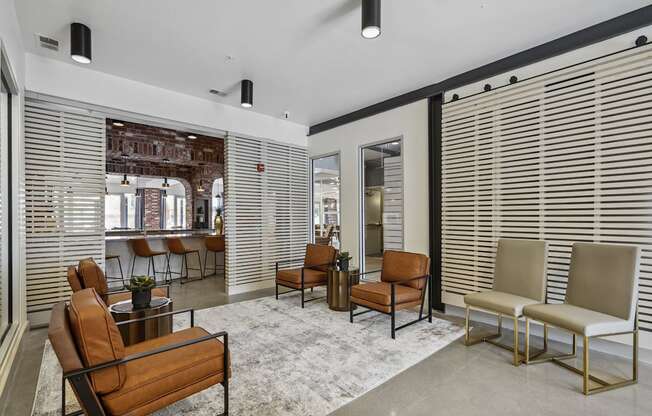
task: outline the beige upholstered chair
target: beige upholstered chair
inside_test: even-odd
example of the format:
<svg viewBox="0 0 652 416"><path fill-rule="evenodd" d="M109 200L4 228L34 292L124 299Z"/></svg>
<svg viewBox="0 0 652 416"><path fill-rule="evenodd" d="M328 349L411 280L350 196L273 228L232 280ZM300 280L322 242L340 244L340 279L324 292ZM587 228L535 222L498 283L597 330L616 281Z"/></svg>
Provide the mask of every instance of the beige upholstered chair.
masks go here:
<svg viewBox="0 0 652 416"><path fill-rule="evenodd" d="M519 335L518 320L522 315L524 306L543 303L545 301L547 248L547 243L543 241L510 239L500 239L498 243L495 261L493 290L465 295L464 299L466 306L465 335L465 342L467 346L482 342L488 342L506 349L513 351L513 364L517 366L522 362L519 351ZM498 314L498 332L492 335L471 339L469 329L470 313L472 309ZM510 317L514 324L514 336L513 347L500 343L494 340L502 336L502 315Z"/></svg>
<svg viewBox="0 0 652 416"><path fill-rule="evenodd" d="M524 315L526 319L526 363L552 361L583 376L583 393L587 395L636 383L637 379L638 334L637 311L638 278L640 261L640 248L633 246L583 243L575 243L572 250L565 303L559 304L527 305L524 309ZM610 383L591 375L589 371L589 338L632 333L633 337L633 378L614 383ZM529 325L531 319L571 332L573 336L572 354L533 361L527 359L527 352L529 348ZM576 351L576 335L583 337L583 369L576 368L560 360L567 358L574 358ZM598 387L590 387L591 381L597 383Z"/></svg>

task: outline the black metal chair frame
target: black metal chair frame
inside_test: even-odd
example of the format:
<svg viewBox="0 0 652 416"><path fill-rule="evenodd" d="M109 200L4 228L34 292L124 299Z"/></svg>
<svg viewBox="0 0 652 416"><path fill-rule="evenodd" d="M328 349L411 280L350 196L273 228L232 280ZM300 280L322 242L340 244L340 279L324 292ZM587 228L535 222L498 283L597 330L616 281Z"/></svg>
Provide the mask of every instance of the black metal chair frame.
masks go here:
<svg viewBox="0 0 652 416"><path fill-rule="evenodd" d="M114 256L116 257L105 258L105 263L109 260L117 260L121 276L120 278L106 275L105 276L106 280L107 278L107 283L120 281L124 290L125 286L125 282L123 270L121 264L120 256ZM105 270L106 268L106 263L105 265Z"/></svg>
<svg viewBox="0 0 652 416"><path fill-rule="evenodd" d="M432 278L430 274L426 275L400 281L390 282L384 282L391 285L391 292L390 313L370 308L364 305L357 304L351 299L352 279L349 280L348 294L351 306L350 311L350 323L354 322L353 317L374 311L391 317L391 338L395 340L395 333L399 330L419 322L427 318L423 316L423 311L425 300L426 288L422 289L420 310L418 319L411 321L400 326L396 327L395 317L396 313L396 285L403 285L408 282L424 279L426 279L427 290L429 299L432 299ZM374 281L362 279L363 275L382 272L382 270L378 270L361 273L355 273L359 278L359 282L374 282ZM427 317L428 322L432 323L432 308L429 304ZM354 306L365 308L363 312L354 313Z"/></svg>
<svg viewBox="0 0 652 416"><path fill-rule="evenodd" d="M222 253L225 251L218 251L208 250L207 248L204 260L204 272L207 277L208 275L207 260L210 252L214 254L213 274L211 275L216 275L217 277L217 255L218 253ZM224 277L225 275L225 264L222 264L221 270L223 275Z"/></svg>
<svg viewBox="0 0 652 416"><path fill-rule="evenodd" d="M85 414L82 409L69 414L65 413L66 398L65 393L65 385L66 379L73 386L77 393L82 406L93 416L107 416L99 399L90 386L89 374L95 371L123 364L132 361L213 339L223 337L224 351L223 363L224 379L221 383L224 390L224 411L220 416L228 416L229 380L229 365L228 332L222 331L198 338L158 348L153 350L131 355L121 359L66 373L62 377L62 390L61 415L66 416L76 416ZM190 312L191 318L191 327L194 327L194 309L184 309L183 310L168 312L146 317L115 323L119 326L177 314Z"/></svg>
<svg viewBox="0 0 652 416"><path fill-rule="evenodd" d="M156 279L156 273L164 273L164 281L167 285L171 280L171 274L168 280L169 266L169 253L161 253L152 256L146 257L148 260L148 268L147 275L150 276L150 267L153 272L154 279ZM166 270L163 272L157 272L155 268L154 257L165 255L166 261ZM133 256L130 278L134 276L134 272L136 260L136 258L141 257L135 254Z"/></svg>
<svg viewBox="0 0 652 416"><path fill-rule="evenodd" d="M179 275L179 282L183 284L199 280L203 280L205 275L205 269L206 268L202 269L202 265L201 256L199 250L190 250L181 254L170 252L168 253L166 266L167 268L167 272L170 276L171 281L172 279L172 275ZM182 257L182 261L181 266L179 272L172 272L170 265L170 261L173 255ZM194 268L188 267L188 258L186 257L190 254L196 254L198 257L199 268ZM191 279L189 276L189 270L200 271L200 277ZM183 273L185 269L185 280Z"/></svg>
<svg viewBox="0 0 652 416"><path fill-rule="evenodd" d="M308 299L305 299L305 292L304 269L311 269L315 267L326 266L334 266L334 263L329 263L314 265L307 267L305 265L301 266L301 288L295 288L291 286L280 283L278 279L279 265L287 263L296 263L303 262L304 258L301 259L277 261L275 267L276 274L275 275L275 292L276 300L278 300L279 295L282 295L297 291L301 291L301 308L304 308L305 303L326 298L326 296L317 297ZM311 287L311 294L313 291L314 287L327 285L327 281L324 282ZM279 285L290 290L279 293Z"/></svg>

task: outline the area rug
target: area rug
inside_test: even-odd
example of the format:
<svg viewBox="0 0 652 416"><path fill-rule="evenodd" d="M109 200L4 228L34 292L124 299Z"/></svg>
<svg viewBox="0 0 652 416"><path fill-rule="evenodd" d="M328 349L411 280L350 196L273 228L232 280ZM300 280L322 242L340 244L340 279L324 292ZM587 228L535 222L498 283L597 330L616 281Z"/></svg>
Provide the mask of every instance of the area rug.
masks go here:
<svg viewBox="0 0 652 416"><path fill-rule="evenodd" d="M435 317L430 325L427 320L398 331L396 340L391 340L388 316L371 313L359 316L354 324L350 324L348 313L330 311L324 301L307 302L305 309L301 309L297 296L287 294L277 301L273 296L196 311L195 324L211 332L228 331L230 348L232 353L232 378L230 384L230 415L275 415L317 416L326 415L381 384L436 352L462 335L463 327ZM61 370L51 345L46 341L32 416L52 416L60 414L60 402ZM156 413L156 415L216 415L223 411L223 388L218 385L190 397ZM408 310L397 313L397 325L414 319L419 311ZM74 395L68 388L68 413L78 408ZM175 317L174 328L188 327L189 317Z"/></svg>

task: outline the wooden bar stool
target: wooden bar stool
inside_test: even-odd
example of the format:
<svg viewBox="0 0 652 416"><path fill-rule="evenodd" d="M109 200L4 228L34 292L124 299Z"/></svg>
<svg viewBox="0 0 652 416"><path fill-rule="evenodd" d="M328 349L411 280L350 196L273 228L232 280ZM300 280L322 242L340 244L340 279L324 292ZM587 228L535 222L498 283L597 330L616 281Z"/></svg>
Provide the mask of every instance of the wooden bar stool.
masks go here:
<svg viewBox="0 0 652 416"><path fill-rule="evenodd" d="M217 254L225 252L225 241L224 236L207 236L204 240L206 251L204 262L204 271L208 276L207 261L210 252L214 254L214 264L213 271L212 275L217 275ZM226 265L222 264L222 274L224 277L225 270L225 266Z"/></svg>
<svg viewBox="0 0 652 416"><path fill-rule="evenodd" d="M133 277L136 259L137 257L148 258L148 275L150 275L150 267L156 280L156 273L164 273L164 281L168 283L169 263L169 254L165 251L155 251L151 249L146 238L137 238L130 241L134 254L132 265L131 273L130 277ZM155 269L154 257L158 256L165 256L166 260L166 270L163 272L157 272Z"/></svg>
<svg viewBox="0 0 652 416"><path fill-rule="evenodd" d="M201 258L199 250L190 249L185 246L180 237L166 238L168 248L170 252L170 259L172 255L182 256L182 261L180 271L176 272L171 271L168 259L168 271L170 275L175 274L179 274L181 284L195 280L202 280L204 277L204 270L202 269ZM188 255L195 253L198 257L199 269L195 268L190 268L188 265ZM189 270L196 270L200 271L200 279L189 279ZM185 269L185 280L183 273Z"/></svg>
<svg viewBox="0 0 652 416"><path fill-rule="evenodd" d="M107 281L111 282L112 281L121 281L123 289L125 287L123 270L121 264L120 256L119 255L111 254L106 254L105 257L105 263L109 261L112 260L117 260L118 265L119 267L120 275L119 279L117 276L106 276ZM106 267L107 269L106 264L105 264L105 269Z"/></svg>

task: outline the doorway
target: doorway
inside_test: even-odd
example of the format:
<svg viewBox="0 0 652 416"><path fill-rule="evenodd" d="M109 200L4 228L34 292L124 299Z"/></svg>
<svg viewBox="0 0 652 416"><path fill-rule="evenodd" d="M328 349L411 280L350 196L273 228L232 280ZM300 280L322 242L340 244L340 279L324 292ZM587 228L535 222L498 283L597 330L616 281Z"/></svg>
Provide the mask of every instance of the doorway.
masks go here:
<svg viewBox="0 0 652 416"><path fill-rule="evenodd" d="M361 267L363 271L368 272L380 270L382 266L382 257L385 250L403 250L403 177L402 138L396 138L391 140L365 146L361 148L361 210L360 249Z"/></svg>

